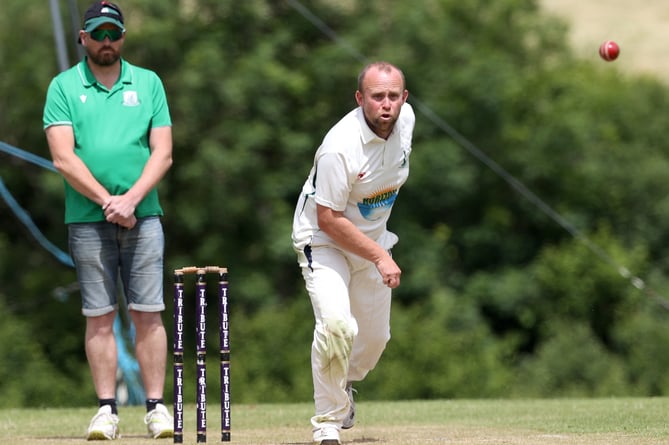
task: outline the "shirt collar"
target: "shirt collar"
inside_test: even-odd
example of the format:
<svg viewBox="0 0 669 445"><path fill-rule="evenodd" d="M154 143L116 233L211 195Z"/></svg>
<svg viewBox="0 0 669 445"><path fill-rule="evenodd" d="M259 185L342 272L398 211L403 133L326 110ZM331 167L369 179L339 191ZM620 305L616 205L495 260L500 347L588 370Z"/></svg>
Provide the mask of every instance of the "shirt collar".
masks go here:
<svg viewBox="0 0 669 445"><path fill-rule="evenodd" d="M94 75L88 66L87 61L87 56L81 61L80 61L77 67L82 83L85 87L90 87L96 85L97 81ZM121 84L131 84L133 80L130 65L121 57L121 72L120 83L118 80L115 86Z"/></svg>

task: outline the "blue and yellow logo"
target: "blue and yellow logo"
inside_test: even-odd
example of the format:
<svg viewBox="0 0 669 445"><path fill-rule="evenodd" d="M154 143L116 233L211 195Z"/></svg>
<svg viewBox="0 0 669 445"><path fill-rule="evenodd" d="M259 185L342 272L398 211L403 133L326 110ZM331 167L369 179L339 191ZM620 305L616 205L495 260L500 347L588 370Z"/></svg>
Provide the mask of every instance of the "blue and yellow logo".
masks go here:
<svg viewBox="0 0 669 445"><path fill-rule="evenodd" d="M383 217L384 214L393 206L398 194L398 188L387 188L380 191L358 203L358 207L361 214L366 220L375 221Z"/></svg>

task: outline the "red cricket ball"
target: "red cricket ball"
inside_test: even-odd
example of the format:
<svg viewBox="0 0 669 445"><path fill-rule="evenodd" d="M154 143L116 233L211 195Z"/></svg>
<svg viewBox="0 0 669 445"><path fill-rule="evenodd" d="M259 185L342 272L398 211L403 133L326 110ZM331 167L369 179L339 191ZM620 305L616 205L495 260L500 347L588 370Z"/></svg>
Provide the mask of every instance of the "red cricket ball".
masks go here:
<svg viewBox="0 0 669 445"><path fill-rule="evenodd" d="M619 55L620 49L616 42L611 40L607 40L600 45L599 50L599 54L602 59L606 61L612 61L616 59Z"/></svg>

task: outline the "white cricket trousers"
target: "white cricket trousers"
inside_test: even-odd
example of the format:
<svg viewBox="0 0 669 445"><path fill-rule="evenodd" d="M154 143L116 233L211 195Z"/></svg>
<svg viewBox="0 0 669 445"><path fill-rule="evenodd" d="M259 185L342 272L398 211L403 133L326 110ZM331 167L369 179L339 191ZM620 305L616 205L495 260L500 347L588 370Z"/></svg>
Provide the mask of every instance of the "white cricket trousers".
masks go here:
<svg viewBox="0 0 669 445"><path fill-rule="evenodd" d="M303 252L298 252L298 259L313 308L315 319L314 335L311 352L311 362L314 390L315 414L310 421L315 429L329 426L340 427L349 410L349 402L345 387L348 381L360 381L376 366L390 338L391 289L382 282L381 276L373 263L331 246L307 246Z"/></svg>

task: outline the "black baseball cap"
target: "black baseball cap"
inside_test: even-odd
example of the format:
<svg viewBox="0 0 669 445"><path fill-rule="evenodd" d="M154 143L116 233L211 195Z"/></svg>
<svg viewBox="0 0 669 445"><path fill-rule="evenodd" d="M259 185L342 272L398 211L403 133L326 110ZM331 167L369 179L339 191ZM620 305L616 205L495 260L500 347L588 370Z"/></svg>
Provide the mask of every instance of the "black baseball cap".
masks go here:
<svg viewBox="0 0 669 445"><path fill-rule="evenodd" d="M117 5L108 1L97 1L89 7L84 16L83 30L86 32L91 32L104 23L111 23L123 31L125 31L123 14Z"/></svg>

